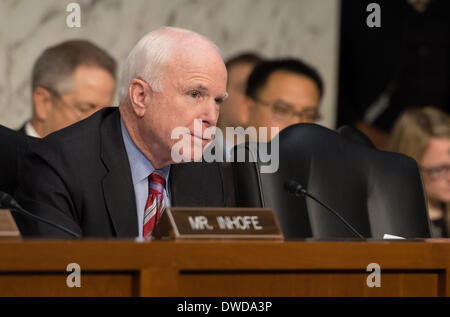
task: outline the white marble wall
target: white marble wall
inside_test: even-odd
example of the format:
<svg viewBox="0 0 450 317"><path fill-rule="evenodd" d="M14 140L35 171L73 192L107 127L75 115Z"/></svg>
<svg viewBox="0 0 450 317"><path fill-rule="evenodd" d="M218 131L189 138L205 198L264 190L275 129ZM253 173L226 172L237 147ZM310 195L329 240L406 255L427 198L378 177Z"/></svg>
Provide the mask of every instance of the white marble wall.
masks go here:
<svg viewBox="0 0 450 317"><path fill-rule="evenodd" d="M32 66L37 57L46 47L71 38L86 38L107 49L119 62L123 61L138 39L149 31L164 25L169 25L191 29L208 37L219 46L225 59L242 50L254 50L268 57L293 56L300 57L317 67L325 80L326 92L322 105L324 114L323 125L334 127L335 114L338 50L339 0L142 0L0 0L0 124L16 129L31 115L30 76ZM67 28L66 23L66 5L75 1L81 5L81 28Z"/></svg>

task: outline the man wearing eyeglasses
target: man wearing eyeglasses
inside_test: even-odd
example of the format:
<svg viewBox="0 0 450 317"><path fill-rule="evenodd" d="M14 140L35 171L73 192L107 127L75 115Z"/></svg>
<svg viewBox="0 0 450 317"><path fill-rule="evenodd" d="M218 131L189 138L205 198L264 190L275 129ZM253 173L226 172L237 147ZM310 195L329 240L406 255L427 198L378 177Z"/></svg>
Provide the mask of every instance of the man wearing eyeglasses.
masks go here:
<svg viewBox="0 0 450 317"><path fill-rule="evenodd" d="M86 118L98 110L106 106L110 106L112 102L115 88L116 61L102 49L90 42L82 40L70 40L46 49L35 62L32 74L32 91L33 111L32 118L18 131L31 136L41 138L55 131L68 126Z"/></svg>
<svg viewBox="0 0 450 317"><path fill-rule="evenodd" d="M247 83L246 94L250 110L249 125L257 128L262 127L267 127L269 140L275 136L271 134L271 127L277 127L281 130L291 125L298 123L312 123L320 120L319 108L320 102L323 92L323 83L321 77L315 69L301 61L297 59L280 59L265 61L257 65L250 75Z"/></svg>

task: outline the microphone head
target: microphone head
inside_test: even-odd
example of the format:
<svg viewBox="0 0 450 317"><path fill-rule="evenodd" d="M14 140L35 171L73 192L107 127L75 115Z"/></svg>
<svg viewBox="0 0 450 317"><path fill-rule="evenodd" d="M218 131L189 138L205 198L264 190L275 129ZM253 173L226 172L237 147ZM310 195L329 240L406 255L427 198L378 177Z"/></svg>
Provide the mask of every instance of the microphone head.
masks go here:
<svg viewBox="0 0 450 317"><path fill-rule="evenodd" d="M293 180L289 180L284 183L284 189L288 192L292 194L297 195L301 194L303 190L303 188L301 184Z"/></svg>
<svg viewBox="0 0 450 317"><path fill-rule="evenodd" d="M15 202L13 198L8 194L2 191L0 191L0 207L6 208L10 208L10 207L14 206L14 202Z"/></svg>

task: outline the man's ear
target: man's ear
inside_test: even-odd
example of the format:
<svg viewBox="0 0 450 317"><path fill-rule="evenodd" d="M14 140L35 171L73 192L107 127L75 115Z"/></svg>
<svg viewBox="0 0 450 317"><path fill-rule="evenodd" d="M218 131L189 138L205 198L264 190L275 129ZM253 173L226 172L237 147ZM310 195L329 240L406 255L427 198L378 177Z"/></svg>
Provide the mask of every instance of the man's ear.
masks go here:
<svg viewBox="0 0 450 317"><path fill-rule="evenodd" d="M53 106L51 93L46 89L41 87L37 87L33 92L32 96L33 102L34 112L33 117L37 119L39 121L44 121L48 118L49 114L51 111Z"/></svg>
<svg viewBox="0 0 450 317"><path fill-rule="evenodd" d="M153 91L151 87L145 80L139 78L135 78L130 81L129 87L129 94L132 108L136 115L140 118L144 116L146 109L147 111L147 106L150 101L152 97Z"/></svg>

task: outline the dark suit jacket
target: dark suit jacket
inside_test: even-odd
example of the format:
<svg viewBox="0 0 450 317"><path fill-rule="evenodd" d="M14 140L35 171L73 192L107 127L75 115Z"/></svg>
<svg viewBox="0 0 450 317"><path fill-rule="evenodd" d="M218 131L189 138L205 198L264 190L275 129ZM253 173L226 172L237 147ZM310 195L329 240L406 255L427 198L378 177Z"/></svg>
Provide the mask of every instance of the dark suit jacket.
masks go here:
<svg viewBox="0 0 450 317"><path fill-rule="evenodd" d="M16 131L22 134L26 135L26 131L25 128L27 123L26 122L21 126L22 127L17 130Z"/></svg>
<svg viewBox="0 0 450 317"><path fill-rule="evenodd" d="M86 237L135 237L139 234L134 190L128 158L123 141L120 124L120 114L118 108L107 108L99 111L87 119L52 134L33 145L24 162L21 184L16 196L20 204L26 209L42 217L46 218ZM225 165L218 163L189 163L172 165L170 173L171 201L173 206L232 206L234 202L234 192ZM24 235L32 235L62 237L69 237L65 233L46 225L22 217L18 225Z"/></svg>
<svg viewBox="0 0 450 317"><path fill-rule="evenodd" d="M12 195L15 191L17 187L19 178L19 171L20 161L27 148L29 143L37 139L29 137L10 129L0 125L0 190Z"/></svg>

